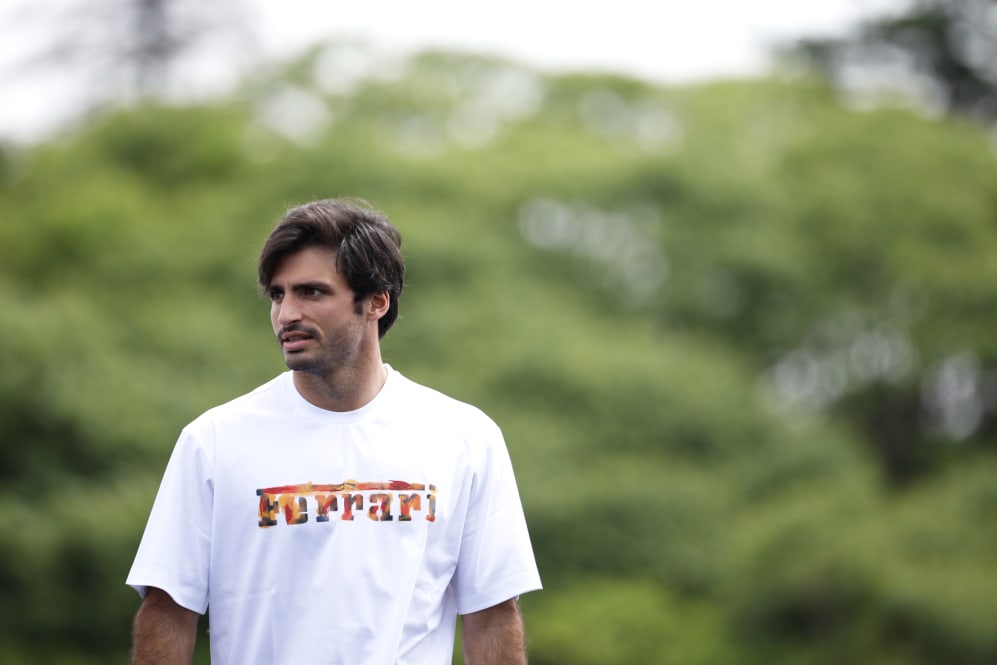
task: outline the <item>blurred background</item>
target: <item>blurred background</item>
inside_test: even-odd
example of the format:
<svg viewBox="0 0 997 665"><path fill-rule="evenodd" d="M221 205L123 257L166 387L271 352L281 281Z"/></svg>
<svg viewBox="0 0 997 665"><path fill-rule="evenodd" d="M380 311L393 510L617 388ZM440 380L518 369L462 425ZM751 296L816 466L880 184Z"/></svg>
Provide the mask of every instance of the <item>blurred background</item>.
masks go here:
<svg viewBox="0 0 997 665"><path fill-rule="evenodd" d="M997 656L997 1L963 0L681 3L654 9L626 0L611 3L518 2L474 10L455 3L266 3L247 0L11 0L0 11L0 572L0 665L125 663L138 596L123 583L179 428L209 407L243 393L284 369L255 283L255 257L266 234L287 207L318 197L360 195L384 210L402 230L410 273L399 325L385 338L385 359L407 375L484 409L503 427L513 459L546 590L523 597L533 665L841 665L993 665ZM204 636L194 662L208 663Z"/></svg>

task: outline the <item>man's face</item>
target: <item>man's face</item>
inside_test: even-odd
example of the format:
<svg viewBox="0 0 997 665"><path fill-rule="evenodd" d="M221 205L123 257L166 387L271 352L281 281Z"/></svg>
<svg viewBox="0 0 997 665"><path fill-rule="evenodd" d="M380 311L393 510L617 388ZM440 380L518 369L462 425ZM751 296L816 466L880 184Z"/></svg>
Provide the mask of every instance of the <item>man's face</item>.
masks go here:
<svg viewBox="0 0 997 665"><path fill-rule="evenodd" d="M271 302L271 317L273 328L287 365L290 369L324 375L330 375L356 362L364 345L369 326L360 306L354 303L354 293L336 267L336 252L327 248L309 247L286 257L278 263L267 292ZM376 340L376 320L374 334Z"/></svg>

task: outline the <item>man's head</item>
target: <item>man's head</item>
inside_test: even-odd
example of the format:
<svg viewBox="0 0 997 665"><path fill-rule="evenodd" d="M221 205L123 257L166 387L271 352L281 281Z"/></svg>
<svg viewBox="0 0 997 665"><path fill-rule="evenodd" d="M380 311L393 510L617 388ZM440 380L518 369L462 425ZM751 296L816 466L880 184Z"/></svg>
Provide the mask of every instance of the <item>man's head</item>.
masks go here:
<svg viewBox="0 0 997 665"><path fill-rule="evenodd" d="M398 301L403 290L405 266L401 251L401 235L383 214L361 201L326 199L312 202L290 209L277 224L264 245L259 259L258 278L260 289L265 292L269 289L275 270L282 259L311 247L325 248L335 252L336 267L354 292L354 302L359 310L365 298L378 293L388 293L390 300L388 311L378 321L378 335L383 338L398 317Z"/></svg>

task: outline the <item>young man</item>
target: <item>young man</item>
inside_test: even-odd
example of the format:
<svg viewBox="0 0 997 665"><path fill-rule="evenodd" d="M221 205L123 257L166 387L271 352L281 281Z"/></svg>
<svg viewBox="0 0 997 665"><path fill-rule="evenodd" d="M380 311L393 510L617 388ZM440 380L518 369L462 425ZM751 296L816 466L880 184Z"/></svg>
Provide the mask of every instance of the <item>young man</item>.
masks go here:
<svg viewBox="0 0 997 665"><path fill-rule="evenodd" d="M441 665L451 662L457 614L461 615L463 652L468 665L525 664L525 638L516 597L541 586L509 457L499 428L479 410L412 382L382 362L379 341L395 322L405 274L398 231L380 213L350 201L324 199L289 210L267 239L259 261L259 285L271 302L271 322L289 371L241 397L206 412L183 430L167 467L127 583L144 596L134 624L133 664L191 663L198 615L210 609L210 645L213 665Z"/></svg>

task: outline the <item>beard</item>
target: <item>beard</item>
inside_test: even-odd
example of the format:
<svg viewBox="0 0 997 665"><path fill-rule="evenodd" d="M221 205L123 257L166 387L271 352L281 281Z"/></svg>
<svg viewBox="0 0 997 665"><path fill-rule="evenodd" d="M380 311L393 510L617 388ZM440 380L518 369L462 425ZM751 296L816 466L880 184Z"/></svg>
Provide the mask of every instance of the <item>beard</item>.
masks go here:
<svg viewBox="0 0 997 665"><path fill-rule="evenodd" d="M335 375L355 365L360 355L363 338L363 331L359 321L345 324L327 337L322 335L317 330L300 326L290 326L281 331L277 341L286 333L296 332L308 335L309 341L307 348L296 351L283 352L285 363L290 370L321 376Z"/></svg>

